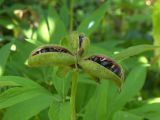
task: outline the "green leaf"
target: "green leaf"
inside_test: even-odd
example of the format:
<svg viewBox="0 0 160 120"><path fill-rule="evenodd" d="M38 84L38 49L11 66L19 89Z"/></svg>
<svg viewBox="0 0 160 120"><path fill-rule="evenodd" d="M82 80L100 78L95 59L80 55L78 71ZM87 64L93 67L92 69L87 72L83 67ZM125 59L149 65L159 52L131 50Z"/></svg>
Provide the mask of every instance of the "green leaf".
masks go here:
<svg viewBox="0 0 160 120"><path fill-rule="evenodd" d="M53 102L50 107L49 109L48 116L49 114L49 119L52 120L70 120L70 103L68 102L63 103L58 101L53 100Z"/></svg>
<svg viewBox="0 0 160 120"><path fill-rule="evenodd" d="M126 79L123 88L122 86L122 90L121 92L117 97L116 99L115 97L115 102L112 107L112 108L114 112L118 110L121 110L127 102L131 100L132 96L133 97L140 91L144 84L146 76L146 68L142 66L137 66L139 67L134 68L129 74Z"/></svg>
<svg viewBox="0 0 160 120"><path fill-rule="evenodd" d="M69 89L70 87L71 78L72 72L70 71L66 71L66 72L65 76L63 73L63 77L59 75L56 75L61 73L57 73L61 71L58 69L62 68L60 66L57 70L56 66L54 70L53 73L54 71L53 76L53 82L54 86L56 89L58 93L62 98L64 101L66 97ZM63 72L62 70L61 72Z"/></svg>
<svg viewBox="0 0 160 120"><path fill-rule="evenodd" d="M155 120L152 118L156 117L157 119L158 115L160 119L159 113L160 115L160 108L159 110L160 106L160 103L154 103L152 104L146 104L140 107L133 109L129 110L129 112L130 112L137 115L145 117L151 120Z"/></svg>
<svg viewBox="0 0 160 120"><path fill-rule="evenodd" d="M7 109L7 111L5 113L3 120L27 120L36 115L43 110L49 107L49 106L52 102L53 100L53 96L45 95L39 95L35 97L24 101L20 103L16 104L13 106Z"/></svg>
<svg viewBox="0 0 160 120"><path fill-rule="evenodd" d="M94 95L90 100L86 107L85 111L84 120L106 120L107 109L108 105L108 98L109 88L108 90L109 86L109 81L101 81L103 82L99 85L98 86L96 91Z"/></svg>
<svg viewBox="0 0 160 120"><path fill-rule="evenodd" d="M153 20L153 33L154 41L154 45L160 45L160 1L156 1L154 4L153 9L152 20L153 18L152 22ZM160 55L160 49L156 49L158 50L155 50L156 55Z"/></svg>
<svg viewBox="0 0 160 120"><path fill-rule="evenodd" d="M44 94L50 95L50 93L45 89L36 83L28 79L22 78L23 77L9 76L4 76L0 77L0 83L2 87L2 85L7 86L10 85L14 86L15 84L19 86L12 87L0 94L0 109L8 107L23 101L29 99L30 99L39 95L46 95ZM4 82L4 81L6 81L5 85ZM2 84L1 83L2 80Z"/></svg>
<svg viewBox="0 0 160 120"><path fill-rule="evenodd" d="M76 108L77 112L80 112L84 108L87 103L88 105L89 100L91 99L95 92L97 87L97 83L95 81L91 80L87 77L86 76L85 74L79 74L78 81L78 83L76 95Z"/></svg>
<svg viewBox="0 0 160 120"><path fill-rule="evenodd" d="M119 112L116 112L113 118L113 120L143 120L143 118L139 116L126 112L122 111L117 111Z"/></svg>
<svg viewBox="0 0 160 120"><path fill-rule="evenodd" d="M19 88L15 87L17 88L11 88L3 93L3 94L0 95L0 109L8 107L23 101L29 99L33 98L41 94L45 94L45 93L41 91L34 88L29 88L31 89L27 88Z"/></svg>
<svg viewBox="0 0 160 120"><path fill-rule="evenodd" d="M0 6L4 1L5 0L0 0Z"/></svg>
<svg viewBox="0 0 160 120"><path fill-rule="evenodd" d="M114 58L114 60L121 61L135 55L137 55L143 52L155 49L156 48L158 47L151 45L136 45L138 46L133 46L126 49L125 49L119 53L113 56Z"/></svg>
<svg viewBox="0 0 160 120"><path fill-rule="evenodd" d="M50 35L49 31L50 29L48 27L47 19L45 15L42 16L41 14L41 16L39 26L37 32L37 41L39 42L34 41L36 42L34 43L40 43L38 42L44 43L49 43L51 39L50 40ZM41 13L43 14L43 12Z"/></svg>
<svg viewBox="0 0 160 120"><path fill-rule="evenodd" d="M50 37L50 43L56 43L56 44L60 42L61 37L66 35L67 31L66 32L66 28L63 22L59 16L55 9L52 9L54 8L50 6L48 9L48 14L47 19L49 31Z"/></svg>
<svg viewBox="0 0 160 120"><path fill-rule="evenodd" d="M5 70L5 66L10 53L10 50L12 43L13 42L9 43L4 46L0 49L0 56L1 54L0 61L0 76L2 76Z"/></svg>
<svg viewBox="0 0 160 120"><path fill-rule="evenodd" d="M94 11L91 15L84 19L84 21L82 21L82 22L78 28L77 31L82 32L86 34L88 36L94 32L97 28L100 23L100 22L104 16L106 11L108 8L109 3L108 1L104 3L101 7Z"/></svg>
<svg viewBox="0 0 160 120"><path fill-rule="evenodd" d="M13 85L13 86L18 85L21 87L32 88L42 88L42 87L33 81L29 79L21 77L15 76L1 76L0 79L0 86L4 86Z"/></svg>
<svg viewBox="0 0 160 120"><path fill-rule="evenodd" d="M65 28L68 28L69 24L69 10L67 6L67 4L63 4L63 5L60 9L60 18L61 16L63 23L64 21Z"/></svg>

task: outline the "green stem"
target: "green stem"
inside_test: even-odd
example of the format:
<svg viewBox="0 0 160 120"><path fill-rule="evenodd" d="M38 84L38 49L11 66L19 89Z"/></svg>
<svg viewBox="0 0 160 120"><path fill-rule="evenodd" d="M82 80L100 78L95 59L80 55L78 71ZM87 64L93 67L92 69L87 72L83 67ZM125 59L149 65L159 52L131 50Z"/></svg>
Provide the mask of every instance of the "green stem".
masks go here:
<svg viewBox="0 0 160 120"><path fill-rule="evenodd" d="M74 4L74 0L71 0L70 3L70 28L69 26L70 33L73 29L73 14Z"/></svg>
<svg viewBox="0 0 160 120"><path fill-rule="evenodd" d="M76 113L75 100L77 88L77 83L78 73L78 69L74 69L72 79L71 95L70 101L71 107L71 120L76 120Z"/></svg>

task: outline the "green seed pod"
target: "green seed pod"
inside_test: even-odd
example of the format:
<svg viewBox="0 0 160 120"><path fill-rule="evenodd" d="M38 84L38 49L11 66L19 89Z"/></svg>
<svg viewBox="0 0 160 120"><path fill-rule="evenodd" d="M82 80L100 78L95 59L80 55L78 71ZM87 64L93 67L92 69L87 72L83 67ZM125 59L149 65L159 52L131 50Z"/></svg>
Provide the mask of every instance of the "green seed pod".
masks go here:
<svg viewBox="0 0 160 120"><path fill-rule="evenodd" d="M94 77L100 79L104 79L113 80L116 84L117 86L121 88L123 81L124 76L123 71L120 65L118 65L115 61L110 58L103 55L93 55L91 56L90 56L86 58L79 62L79 64L82 68L83 69L89 74Z"/></svg>
<svg viewBox="0 0 160 120"><path fill-rule="evenodd" d="M80 33L79 36L79 45L78 52L80 56L87 52L88 48L89 48L90 42L89 38L88 38L82 33Z"/></svg>
<svg viewBox="0 0 160 120"><path fill-rule="evenodd" d="M68 48L72 51L73 51L74 54L79 54L80 56L84 54L87 50L90 44L90 40L82 33L74 32L73 31L70 35L65 37L61 40L61 44Z"/></svg>
<svg viewBox="0 0 160 120"><path fill-rule="evenodd" d="M31 66L36 67L36 66L53 65L59 65L63 66L62 65L66 66L67 64L67 66L75 64L74 63L74 57L72 53L68 50L65 48L61 46L55 45L43 45L45 46L41 46L34 50L31 54L28 60L28 65Z"/></svg>

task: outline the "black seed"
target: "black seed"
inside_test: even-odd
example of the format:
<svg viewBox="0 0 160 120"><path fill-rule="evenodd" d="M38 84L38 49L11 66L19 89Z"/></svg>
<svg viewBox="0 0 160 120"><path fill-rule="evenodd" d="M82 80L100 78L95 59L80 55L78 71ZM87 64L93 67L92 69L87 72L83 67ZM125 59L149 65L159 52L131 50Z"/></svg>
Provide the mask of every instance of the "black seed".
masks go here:
<svg viewBox="0 0 160 120"><path fill-rule="evenodd" d="M120 75L120 71L121 72L119 68L117 66L113 71L115 74Z"/></svg>
<svg viewBox="0 0 160 120"><path fill-rule="evenodd" d="M106 59L102 57L100 57L100 61L105 61Z"/></svg>
<svg viewBox="0 0 160 120"><path fill-rule="evenodd" d="M102 61L101 64L102 65L107 68L109 68L114 64L110 61L105 60L107 61Z"/></svg>
<svg viewBox="0 0 160 120"><path fill-rule="evenodd" d="M92 57L92 60L96 62L99 61L99 58L95 56L96 57Z"/></svg>
<svg viewBox="0 0 160 120"><path fill-rule="evenodd" d="M84 39L83 40L84 36L83 35L79 35L79 48L83 47L82 46L82 43Z"/></svg>
<svg viewBox="0 0 160 120"><path fill-rule="evenodd" d="M42 52L40 50L35 53L38 54Z"/></svg>
<svg viewBox="0 0 160 120"><path fill-rule="evenodd" d="M121 78L123 77L122 74L121 68L115 63L113 63L115 62L111 60L104 57L97 56L93 56L88 58L85 60L90 60L95 62L103 66L111 71Z"/></svg>
<svg viewBox="0 0 160 120"><path fill-rule="evenodd" d="M45 48L46 52L51 52L52 49L48 47L49 48Z"/></svg>
<svg viewBox="0 0 160 120"><path fill-rule="evenodd" d="M47 50L45 49L41 49L40 52L43 53L47 52Z"/></svg>
<svg viewBox="0 0 160 120"><path fill-rule="evenodd" d="M54 49L54 52L59 52L58 49Z"/></svg>

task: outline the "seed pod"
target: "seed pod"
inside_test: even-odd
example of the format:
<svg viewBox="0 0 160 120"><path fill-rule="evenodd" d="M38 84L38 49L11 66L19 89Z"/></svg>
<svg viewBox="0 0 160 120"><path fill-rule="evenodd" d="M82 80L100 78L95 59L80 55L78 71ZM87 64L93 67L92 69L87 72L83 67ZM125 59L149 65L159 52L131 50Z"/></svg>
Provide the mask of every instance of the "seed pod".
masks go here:
<svg viewBox="0 0 160 120"><path fill-rule="evenodd" d="M82 55L87 52L88 49L90 44L90 40L82 33L80 33L79 36L79 50L78 51L79 55Z"/></svg>
<svg viewBox="0 0 160 120"><path fill-rule="evenodd" d="M112 80L116 83L118 87L121 87L123 82L124 74L123 76L123 71L120 65L118 65L115 61L110 58L103 55L94 55L90 56L86 58L81 61L80 62L79 64L82 68L83 69L92 76L99 79L107 79Z"/></svg>
<svg viewBox="0 0 160 120"><path fill-rule="evenodd" d="M55 45L45 45L40 47L39 47L32 52L28 60L28 64L31 66L35 66L36 68L36 66L51 65L55 64L56 65L66 65L68 66L74 64L74 57L72 53L68 50L65 48L61 46Z"/></svg>
<svg viewBox="0 0 160 120"><path fill-rule="evenodd" d="M88 38L82 33L73 32L68 36L64 37L61 41L61 44L70 49L70 50L74 52L74 54L78 54L77 53L80 55L84 54L87 50L90 44L90 42Z"/></svg>

